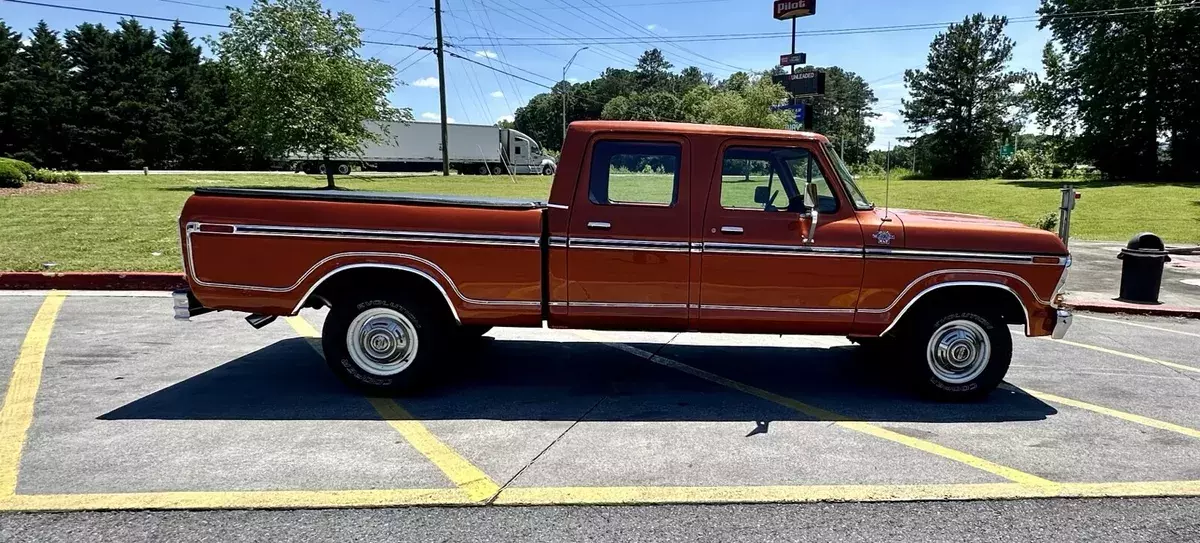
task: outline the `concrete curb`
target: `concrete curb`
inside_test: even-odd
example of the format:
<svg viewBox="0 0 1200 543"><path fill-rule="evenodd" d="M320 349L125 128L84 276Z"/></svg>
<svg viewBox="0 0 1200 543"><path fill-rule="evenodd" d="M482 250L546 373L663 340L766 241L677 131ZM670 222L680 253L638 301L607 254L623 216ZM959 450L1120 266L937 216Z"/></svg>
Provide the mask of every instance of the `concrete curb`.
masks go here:
<svg viewBox="0 0 1200 543"><path fill-rule="evenodd" d="M157 290L168 291L186 288L188 284L181 273L131 272L76 272L54 273L30 272L0 272L0 290Z"/></svg>
<svg viewBox="0 0 1200 543"><path fill-rule="evenodd" d="M1145 305L1120 302L1115 300L1111 301L1082 300L1074 301L1067 299L1062 303L1065 308L1082 311L1115 314L1125 314L1168 317L1179 317L1193 319L1200 319L1200 308L1190 307L1159 305Z"/></svg>

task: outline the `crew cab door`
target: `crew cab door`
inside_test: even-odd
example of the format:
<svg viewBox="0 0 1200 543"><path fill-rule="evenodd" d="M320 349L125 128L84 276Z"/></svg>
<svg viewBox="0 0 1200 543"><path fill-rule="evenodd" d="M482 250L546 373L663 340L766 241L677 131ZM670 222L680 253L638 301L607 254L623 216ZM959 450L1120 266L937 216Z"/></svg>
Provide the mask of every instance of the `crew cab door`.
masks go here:
<svg viewBox="0 0 1200 543"><path fill-rule="evenodd" d="M700 316L697 328L708 331L803 333L848 333L852 326L863 273L863 248L860 228L855 214L816 147L794 141L775 143L728 141L722 146L709 194L705 216L700 293ZM811 243L805 241L811 226L803 202L804 184L817 183L819 220Z"/></svg>
<svg viewBox="0 0 1200 543"><path fill-rule="evenodd" d="M607 134L593 139L584 159L569 222L567 256L568 301L567 324L574 327L632 329L683 330L688 326L690 199L688 140L669 136Z"/></svg>

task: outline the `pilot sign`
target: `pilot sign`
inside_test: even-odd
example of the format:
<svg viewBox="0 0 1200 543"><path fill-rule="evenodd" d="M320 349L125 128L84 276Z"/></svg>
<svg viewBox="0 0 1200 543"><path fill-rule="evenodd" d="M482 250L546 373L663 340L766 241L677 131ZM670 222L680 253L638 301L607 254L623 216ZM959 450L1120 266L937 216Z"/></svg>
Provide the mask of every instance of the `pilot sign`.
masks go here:
<svg viewBox="0 0 1200 543"><path fill-rule="evenodd" d="M785 20L814 15L816 12L816 0L775 0L774 5L774 18L778 20Z"/></svg>

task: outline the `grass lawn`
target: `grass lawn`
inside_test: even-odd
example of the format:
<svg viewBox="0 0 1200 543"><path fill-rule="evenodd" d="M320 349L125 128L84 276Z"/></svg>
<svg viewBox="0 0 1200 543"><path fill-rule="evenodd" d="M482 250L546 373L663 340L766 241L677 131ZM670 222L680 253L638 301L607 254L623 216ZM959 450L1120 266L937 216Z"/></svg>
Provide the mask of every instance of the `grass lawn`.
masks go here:
<svg viewBox="0 0 1200 543"><path fill-rule="evenodd" d="M243 175L195 174L187 175L85 175L84 184L75 190L0 195L0 271L34 271L43 269L43 263L55 263L54 271L116 270L127 271L179 271L180 265L176 220L184 201L197 186L289 187L312 188L323 186L323 178L294 175ZM1084 195L1073 217L1073 236L1084 239L1125 240L1140 231L1153 231L1175 244L1200 244L1200 183L1164 183L1118 184L1084 182L1077 185ZM965 212L1015 220L1028 224L1059 206L1059 182L985 180L981 181L892 181L889 202L896 207ZM551 179L543 176L499 177L457 176L453 177L380 177L339 179L339 185L349 189L546 199ZM859 181L866 194L882 207L884 196L884 180L869 179ZM614 187L639 182L638 175L614 181Z"/></svg>

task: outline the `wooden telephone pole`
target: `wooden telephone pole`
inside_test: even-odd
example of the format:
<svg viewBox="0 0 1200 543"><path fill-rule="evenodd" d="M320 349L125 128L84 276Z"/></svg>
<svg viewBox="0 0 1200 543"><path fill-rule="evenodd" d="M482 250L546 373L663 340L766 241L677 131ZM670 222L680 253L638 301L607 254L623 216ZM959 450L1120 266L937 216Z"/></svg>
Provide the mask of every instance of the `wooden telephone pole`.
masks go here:
<svg viewBox="0 0 1200 543"><path fill-rule="evenodd" d="M441 118L441 139L443 176L450 176L450 171L448 149L448 119L446 99L446 82L444 64L444 44L442 28L441 7L441 0L434 0L434 4L436 31L436 50L438 69Z"/></svg>

